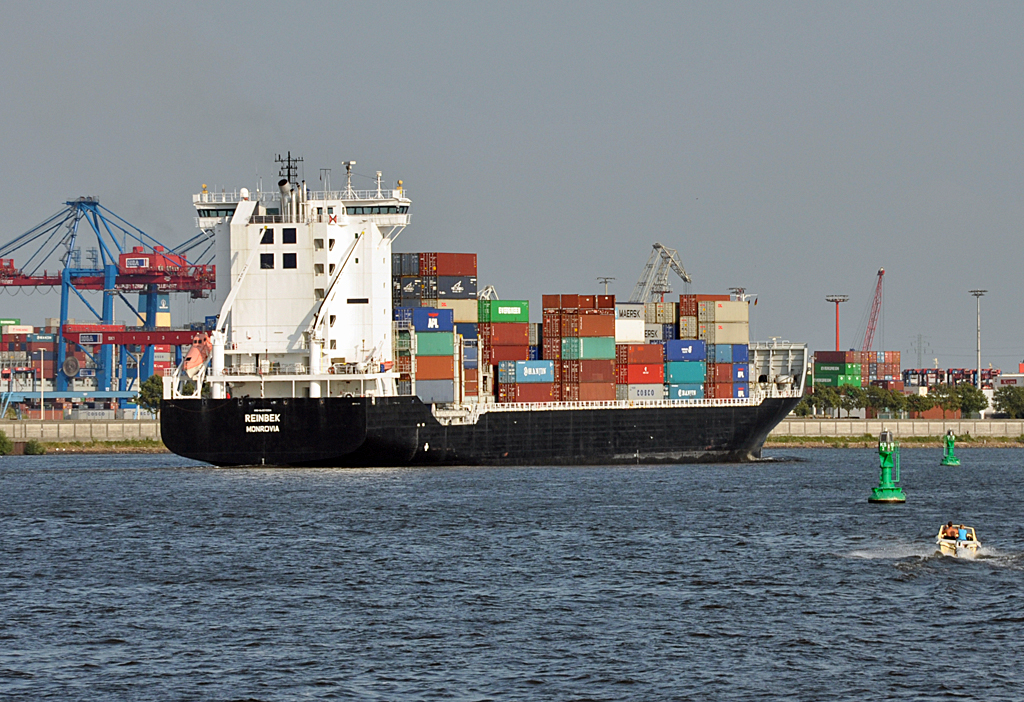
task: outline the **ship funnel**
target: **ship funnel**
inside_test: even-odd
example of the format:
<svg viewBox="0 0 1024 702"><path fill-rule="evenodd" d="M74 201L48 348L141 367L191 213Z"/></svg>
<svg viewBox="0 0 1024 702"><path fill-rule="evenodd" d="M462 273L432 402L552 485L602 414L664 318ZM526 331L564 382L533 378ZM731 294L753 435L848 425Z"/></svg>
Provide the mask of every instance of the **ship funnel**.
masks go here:
<svg viewBox="0 0 1024 702"><path fill-rule="evenodd" d="M278 183L278 185L281 195L281 206L280 211L281 215L292 214L294 210L292 199L292 187L287 179L282 178Z"/></svg>

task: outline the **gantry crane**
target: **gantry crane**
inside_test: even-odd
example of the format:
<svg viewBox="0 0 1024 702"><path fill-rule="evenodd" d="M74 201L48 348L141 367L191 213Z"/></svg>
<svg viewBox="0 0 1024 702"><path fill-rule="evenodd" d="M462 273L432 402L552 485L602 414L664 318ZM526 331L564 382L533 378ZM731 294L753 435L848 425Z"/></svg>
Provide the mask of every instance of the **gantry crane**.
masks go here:
<svg viewBox="0 0 1024 702"><path fill-rule="evenodd" d="M56 390L67 391L69 379L78 372L77 364L65 355L67 343L74 343L96 362L97 389L110 392L113 375L113 346L142 345L145 350L138 359L139 383L153 372L153 344L186 343L191 339L180 340L173 334L154 334L159 293L186 292L195 298L206 297L215 286L215 267L208 264L212 258L212 239L202 233L177 248L169 248L101 205L97 197L82 197L65 203L64 208L35 227L0 247L0 287L61 287L60 326L57 348ZM145 303L145 324L140 332L114 326L114 298L119 296L135 316L143 316L125 296L125 292L139 292ZM67 330L69 303L72 292L95 316L98 323L71 331ZM93 267L83 267L80 236L88 232L81 222L86 222L95 238L88 241L96 247L87 249L86 257ZM82 291L103 291L101 311L97 311L83 295ZM199 264L188 263L186 254L197 250ZM88 348L83 347L79 333L89 334ZM15 265L14 254L24 257L20 266ZM127 391L123 372L120 390ZM122 355L122 368L128 351L125 346ZM89 348L99 348L98 354L93 354Z"/></svg>
<svg viewBox="0 0 1024 702"><path fill-rule="evenodd" d="M677 251L666 247L660 243L654 243L652 252L644 269L629 299L630 303L642 303L662 301L663 295L672 291L668 283L669 272L673 271L686 283L692 282L679 260Z"/></svg>

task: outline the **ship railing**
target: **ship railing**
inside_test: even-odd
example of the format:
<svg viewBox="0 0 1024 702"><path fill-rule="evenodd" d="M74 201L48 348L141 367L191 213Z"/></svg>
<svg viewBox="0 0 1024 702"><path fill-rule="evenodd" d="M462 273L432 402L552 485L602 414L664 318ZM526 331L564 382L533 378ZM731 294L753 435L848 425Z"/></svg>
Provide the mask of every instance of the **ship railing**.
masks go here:
<svg viewBox="0 0 1024 702"><path fill-rule="evenodd" d="M353 190L307 191L307 201L329 201L333 200L356 201L405 200L409 199L408 192L404 189L381 188L380 192L376 189L364 190ZM209 203L213 204L224 203L236 203L245 199L263 202L279 202L281 198L280 191L257 192L250 190L247 198L243 198L240 190L219 192L202 192L193 195L193 203Z"/></svg>
<svg viewBox="0 0 1024 702"><path fill-rule="evenodd" d="M749 406L758 404L760 400L749 398L718 398L714 399L643 400L589 401L569 401L546 403L485 403L479 405L485 412L502 411L539 411L593 409L630 409L645 408L712 407Z"/></svg>

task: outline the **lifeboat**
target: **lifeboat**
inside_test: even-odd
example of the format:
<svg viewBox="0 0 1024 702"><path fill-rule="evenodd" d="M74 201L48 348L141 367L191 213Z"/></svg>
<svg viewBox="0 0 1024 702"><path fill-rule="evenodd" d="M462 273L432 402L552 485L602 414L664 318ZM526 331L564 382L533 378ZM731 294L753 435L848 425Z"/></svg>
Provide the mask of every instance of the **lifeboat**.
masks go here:
<svg viewBox="0 0 1024 702"><path fill-rule="evenodd" d="M184 371L189 378L194 380L205 365L212 351L212 343L207 333L203 332L196 334L193 338L192 345L183 361L182 366Z"/></svg>

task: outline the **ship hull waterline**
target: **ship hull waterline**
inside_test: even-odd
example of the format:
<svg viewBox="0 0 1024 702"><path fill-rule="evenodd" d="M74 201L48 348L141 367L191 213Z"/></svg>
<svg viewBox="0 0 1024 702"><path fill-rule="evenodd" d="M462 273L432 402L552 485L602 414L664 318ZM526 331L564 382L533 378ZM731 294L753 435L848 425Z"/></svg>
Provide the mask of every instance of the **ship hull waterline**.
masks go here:
<svg viewBox="0 0 1024 702"><path fill-rule="evenodd" d="M219 466L386 467L441 465L583 465L742 462L757 460L767 435L799 403L799 398L769 398L756 405L693 406L608 409L536 410L483 412L475 424L443 424L434 417L429 406L415 397L283 398L178 399L162 400L160 417L163 442L175 454Z"/></svg>

